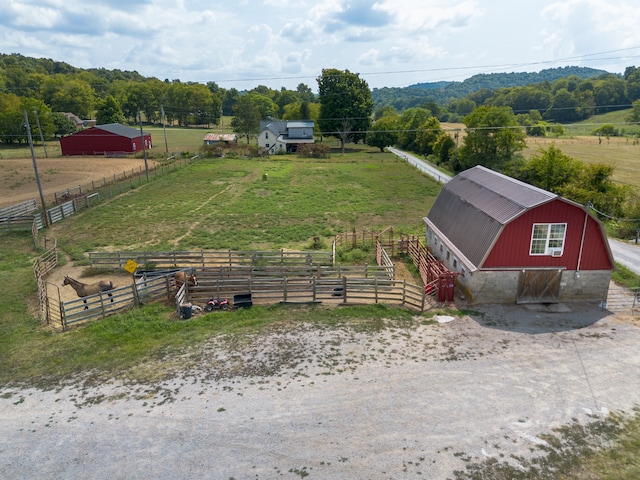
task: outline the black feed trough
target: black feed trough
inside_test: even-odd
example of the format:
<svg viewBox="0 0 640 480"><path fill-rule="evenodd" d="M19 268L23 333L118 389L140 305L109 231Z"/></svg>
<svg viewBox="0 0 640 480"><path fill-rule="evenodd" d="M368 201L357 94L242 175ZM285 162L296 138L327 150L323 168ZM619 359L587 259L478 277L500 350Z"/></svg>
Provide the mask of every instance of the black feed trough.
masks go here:
<svg viewBox="0 0 640 480"><path fill-rule="evenodd" d="M251 307L253 303L252 300L252 293L244 293L242 294L235 294L233 300L233 308L244 308Z"/></svg>

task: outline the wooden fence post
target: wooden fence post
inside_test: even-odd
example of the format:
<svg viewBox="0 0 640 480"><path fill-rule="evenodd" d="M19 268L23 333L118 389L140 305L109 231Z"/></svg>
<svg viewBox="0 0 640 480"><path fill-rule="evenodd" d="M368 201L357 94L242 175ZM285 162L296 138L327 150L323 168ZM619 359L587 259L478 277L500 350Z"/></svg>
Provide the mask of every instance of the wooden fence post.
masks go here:
<svg viewBox="0 0 640 480"><path fill-rule="evenodd" d="M343 296L343 303L347 303L347 276L343 277L342 278Z"/></svg>

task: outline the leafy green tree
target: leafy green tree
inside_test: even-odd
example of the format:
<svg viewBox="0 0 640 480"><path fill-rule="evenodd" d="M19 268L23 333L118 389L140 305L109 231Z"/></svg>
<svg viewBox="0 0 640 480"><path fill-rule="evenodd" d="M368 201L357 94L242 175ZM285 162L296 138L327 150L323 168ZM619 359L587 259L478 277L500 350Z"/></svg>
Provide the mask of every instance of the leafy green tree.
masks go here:
<svg viewBox="0 0 640 480"><path fill-rule="evenodd" d="M376 121L383 117L387 116L391 116L393 117L398 116L398 112L397 111L393 106L389 105L381 107L380 107L375 110L374 115L374 120Z"/></svg>
<svg viewBox="0 0 640 480"><path fill-rule="evenodd" d="M401 148L409 150L413 152L419 153L419 146L417 140L418 133L421 127L432 115L430 110L419 107L412 107L403 112L397 122L399 131L398 138L398 143Z"/></svg>
<svg viewBox="0 0 640 480"><path fill-rule="evenodd" d="M633 101L632 106L631 113L626 117L626 121L629 122L636 123L640 123L640 99Z"/></svg>
<svg viewBox="0 0 640 480"><path fill-rule="evenodd" d="M589 202L600 212L611 217L621 217L625 214L623 209L628 193L626 186L615 184L612 179L612 175L614 170L613 166L600 163L593 164L583 164L579 174L572 179L568 184L558 190L559 194L576 202L585 205Z"/></svg>
<svg viewBox="0 0 640 480"><path fill-rule="evenodd" d="M392 146L396 144L398 139L397 126L398 115L395 116L384 116L374 122L366 138L366 143L371 146L379 148L382 153L387 146Z"/></svg>
<svg viewBox="0 0 640 480"><path fill-rule="evenodd" d="M125 123L125 118L118 102L112 95L108 95L99 105L96 116L96 124L102 125L116 123Z"/></svg>
<svg viewBox="0 0 640 480"><path fill-rule="evenodd" d="M234 107L234 116L231 122L232 127L234 132L241 136L245 136L247 140L247 144L249 144L251 136L255 135L259 132L261 116L258 106L254 103L249 95L241 95Z"/></svg>
<svg viewBox="0 0 640 480"><path fill-rule="evenodd" d="M53 112L51 115L51 119L53 123L54 127L54 137L69 135L77 131L76 125L73 121L61 112Z"/></svg>
<svg viewBox="0 0 640 480"><path fill-rule="evenodd" d="M316 98L310 87L303 83L299 83L296 89L299 99L304 102L312 103L316 103Z"/></svg>
<svg viewBox="0 0 640 480"><path fill-rule="evenodd" d="M26 141L26 130L24 127L24 122L23 113L20 108L20 97L12 93L7 94L0 92L0 141L5 144L21 143Z"/></svg>
<svg viewBox="0 0 640 480"><path fill-rule="evenodd" d="M268 96L264 94L252 91L243 96L254 104L259 111L261 119L265 119L269 117L279 117L279 109L277 104Z"/></svg>
<svg viewBox="0 0 640 480"><path fill-rule="evenodd" d="M435 156L438 165L447 165L453 171L450 165L451 160L455 151L456 147L454 139L447 133L443 131L438 136L433 144L433 153Z"/></svg>
<svg viewBox="0 0 640 480"><path fill-rule="evenodd" d="M418 149L418 153L425 155L431 155L434 151L434 145L437 139L443 132L439 121L436 117L432 116L420 125L416 137L416 144Z"/></svg>
<svg viewBox="0 0 640 480"><path fill-rule="evenodd" d="M565 154L552 143L547 150L541 148L538 155L534 155L522 166L520 170L515 176L519 179L525 182L551 192L557 193L568 185L573 179L577 177L584 166L581 162Z"/></svg>
<svg viewBox="0 0 640 480"><path fill-rule="evenodd" d="M286 105L284 113L282 117L283 120L312 120L317 124L319 118L320 106L318 103L310 103L302 101L296 101L296 102Z"/></svg>
<svg viewBox="0 0 640 480"><path fill-rule="evenodd" d="M319 88L320 113L319 126L321 131L324 135L336 137L341 143L341 149L344 154L345 143L364 139L371 123L371 117L374 106L371 91L366 81L348 70L328 69L323 69L322 74L317 80Z"/></svg>
<svg viewBox="0 0 640 480"><path fill-rule="evenodd" d="M561 88L554 95L550 106L545 114L545 118L554 121L562 123L565 122L572 122L582 119L582 115L578 108L579 104L572 94L565 88Z"/></svg>
<svg viewBox="0 0 640 480"><path fill-rule="evenodd" d="M53 111L66 112L71 112L82 118L90 118L94 108L96 96L92 86L83 80L75 79L71 79L63 84L53 94L50 106Z"/></svg>
<svg viewBox="0 0 640 480"><path fill-rule="evenodd" d="M483 106L478 108L472 113L463 119L466 126L466 132L463 143L459 150L460 167L464 170L477 165L481 165L500 172L513 159L515 154L523 150L526 144L526 134L518 124L515 116L510 107L491 107Z"/></svg>
<svg viewBox="0 0 640 480"><path fill-rule="evenodd" d="M634 102L640 98L640 68L638 68L634 67L627 67L624 74L626 93L627 97L629 101Z"/></svg>
<svg viewBox="0 0 640 480"><path fill-rule="evenodd" d="M41 134L45 139L49 139L53 137L55 129L51 116L51 110L43 101L35 98L25 97L20 98L20 110L24 117L24 111L27 112L31 130L34 141L39 141Z"/></svg>
<svg viewBox="0 0 640 480"><path fill-rule="evenodd" d="M227 90L226 89L222 97L222 109L223 115L230 116L234 114L234 108L240 96L240 92L235 88L231 88Z"/></svg>
<svg viewBox="0 0 640 480"><path fill-rule="evenodd" d="M615 75L605 75L604 77L596 82L595 95L595 99L597 107L597 113L603 113L614 110L619 110L627 107L628 101L626 95L624 81Z"/></svg>

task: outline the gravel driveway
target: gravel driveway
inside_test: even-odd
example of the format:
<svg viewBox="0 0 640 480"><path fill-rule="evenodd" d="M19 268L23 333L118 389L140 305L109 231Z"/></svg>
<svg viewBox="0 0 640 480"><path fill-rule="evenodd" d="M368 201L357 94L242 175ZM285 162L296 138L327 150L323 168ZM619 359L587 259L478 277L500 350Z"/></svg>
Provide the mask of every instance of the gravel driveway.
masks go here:
<svg viewBox="0 0 640 480"><path fill-rule="evenodd" d="M237 346L214 342L198 351L197 360L172 380L156 385L107 384L98 387L66 386L54 391L4 389L0 398L0 462L3 478L182 479L270 479L281 478L358 479L451 478L454 470L465 469L465 459L508 458L511 453L527 456L541 440L539 435L575 419L582 421L614 411L629 411L640 402L640 329L596 307L570 306L553 312L517 307L478 308L479 313L446 323L423 325L418 317L413 326L389 326L378 333L360 332L351 328L325 329L302 327L293 332L278 331Z"/></svg>

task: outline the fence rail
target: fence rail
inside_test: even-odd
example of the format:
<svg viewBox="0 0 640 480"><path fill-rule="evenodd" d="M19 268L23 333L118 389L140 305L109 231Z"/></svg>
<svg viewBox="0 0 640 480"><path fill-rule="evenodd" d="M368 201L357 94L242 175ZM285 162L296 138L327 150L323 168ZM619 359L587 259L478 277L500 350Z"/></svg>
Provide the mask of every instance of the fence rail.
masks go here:
<svg viewBox="0 0 640 480"><path fill-rule="evenodd" d="M89 252L90 266L97 268L110 268L119 269L124 267L129 260L133 260L144 268L153 269L189 267L216 267L246 265L332 265L331 252L292 252L283 250L275 252L247 251L207 251L201 250L199 251L145 252Z"/></svg>
<svg viewBox="0 0 640 480"><path fill-rule="evenodd" d="M78 299L60 303L60 310L62 319L61 324L63 330L75 324L82 323L125 311L145 303L159 299L168 299L171 290L168 277L163 276L148 278L142 278L130 285Z"/></svg>
<svg viewBox="0 0 640 480"><path fill-rule="evenodd" d="M422 287L402 281L377 278L319 278L315 277L307 278L221 278L210 280L203 284L199 277L203 274L199 273L198 285L186 288L186 296L179 298L180 303L188 300L192 304L203 305L211 298L232 298L236 295L243 294L250 295L254 303L263 304L286 303L315 303L322 302L347 304L362 303L384 303L400 305L422 312L429 304Z"/></svg>
<svg viewBox="0 0 640 480"><path fill-rule="evenodd" d="M11 206L0 209L0 219L10 217L23 216L31 214L38 209L37 204L35 199L31 199Z"/></svg>
<svg viewBox="0 0 640 480"><path fill-rule="evenodd" d="M640 288L628 288L616 286L610 286L605 304L602 306L613 312L633 311L640 308Z"/></svg>

